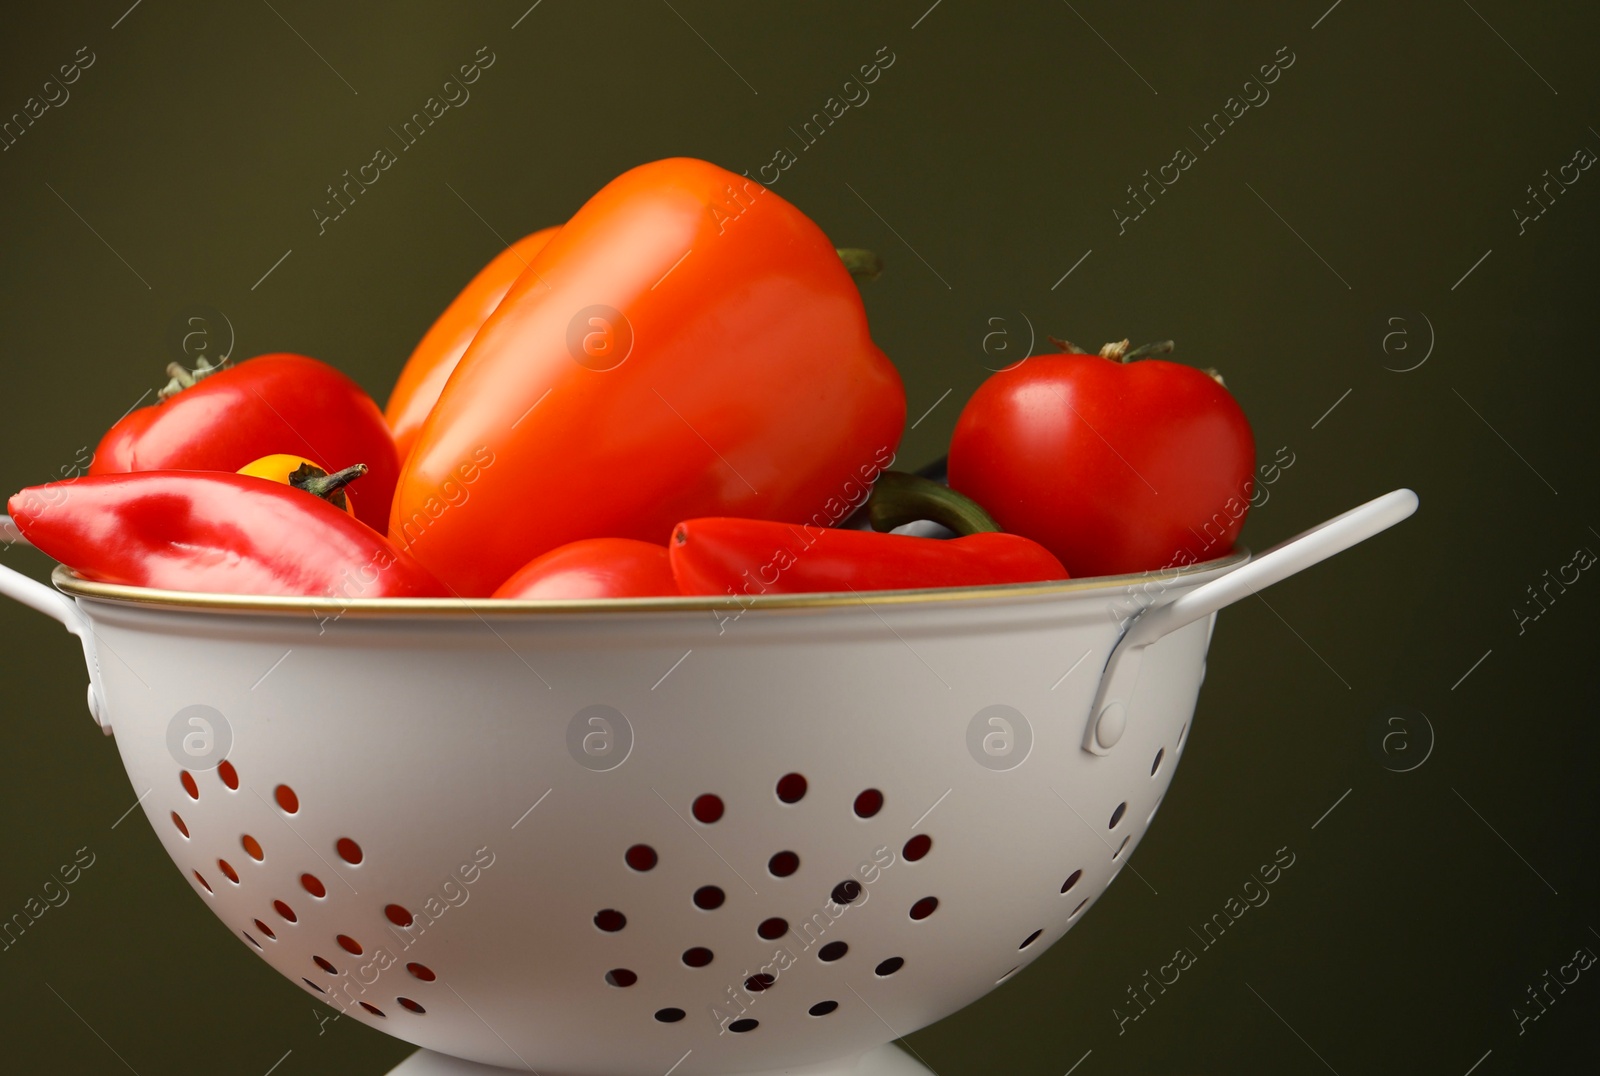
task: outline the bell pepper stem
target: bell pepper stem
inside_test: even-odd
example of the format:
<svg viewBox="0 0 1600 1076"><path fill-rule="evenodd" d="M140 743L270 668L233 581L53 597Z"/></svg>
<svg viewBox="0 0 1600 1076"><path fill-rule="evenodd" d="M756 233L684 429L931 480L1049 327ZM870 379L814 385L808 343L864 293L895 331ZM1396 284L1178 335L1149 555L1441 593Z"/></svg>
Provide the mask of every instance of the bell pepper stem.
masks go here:
<svg viewBox="0 0 1600 1076"><path fill-rule="evenodd" d="M956 491L924 477L895 471L886 471L879 475L867 502L868 518L875 531L885 532L914 521L925 520L936 522L962 536L979 533L997 532L1001 529L981 506Z"/></svg>
<svg viewBox="0 0 1600 1076"><path fill-rule="evenodd" d="M860 248L839 248L835 251L857 282L877 279L883 271L884 264L880 256L872 251Z"/></svg>
<svg viewBox="0 0 1600 1076"><path fill-rule="evenodd" d="M330 502L343 510L347 505L344 489L353 481L368 473L369 467L363 463L359 463L330 474L313 465L303 464L289 475L289 485Z"/></svg>

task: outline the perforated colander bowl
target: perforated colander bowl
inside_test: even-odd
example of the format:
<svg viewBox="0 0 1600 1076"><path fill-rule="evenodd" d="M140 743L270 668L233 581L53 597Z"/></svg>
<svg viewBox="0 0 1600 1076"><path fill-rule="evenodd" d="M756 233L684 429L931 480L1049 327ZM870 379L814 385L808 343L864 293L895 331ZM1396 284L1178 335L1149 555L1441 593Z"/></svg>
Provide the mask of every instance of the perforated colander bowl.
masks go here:
<svg viewBox="0 0 1600 1076"><path fill-rule="evenodd" d="M550 1075L849 1071L863 1053L968 1004L1016 973L1080 920L1127 863L1159 805L1185 745L1216 609L1389 525L1413 510L1415 497L1399 490L1249 563L1245 553L1166 574L966 591L755 599L747 608L688 599L592 604L360 600L333 611L315 601L178 594L87 583L57 569L59 593L9 573L0 587L80 633L91 664L91 707L116 741L147 818L198 896L248 947L308 993L379 1029L447 1056Z"/></svg>

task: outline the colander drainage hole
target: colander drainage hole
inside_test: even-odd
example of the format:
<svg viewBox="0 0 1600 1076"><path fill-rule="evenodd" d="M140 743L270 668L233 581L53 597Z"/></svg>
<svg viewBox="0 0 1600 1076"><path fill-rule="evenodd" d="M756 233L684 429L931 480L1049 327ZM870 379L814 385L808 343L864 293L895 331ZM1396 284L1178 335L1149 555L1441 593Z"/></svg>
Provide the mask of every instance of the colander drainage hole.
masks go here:
<svg viewBox="0 0 1600 1076"><path fill-rule="evenodd" d="M896 956L884 960L875 967L874 972L878 977L887 977L894 974L903 967L905 962L903 958Z"/></svg>
<svg viewBox="0 0 1600 1076"><path fill-rule="evenodd" d="M185 770L180 772L180 782L185 791L192 800L198 800L199 796L199 792L197 784L192 774Z"/></svg>
<svg viewBox="0 0 1600 1076"><path fill-rule="evenodd" d="M861 895L862 889L861 884L851 879L839 883L832 889L831 896L835 904L846 905L852 902Z"/></svg>
<svg viewBox="0 0 1600 1076"><path fill-rule="evenodd" d="M352 865L358 865L364 860L364 854L358 843L347 837L342 837L336 843L336 850L340 857Z"/></svg>
<svg viewBox="0 0 1600 1076"><path fill-rule="evenodd" d="M776 877L789 877L797 871L801 861L794 851L781 851L770 858L768 865L769 872Z"/></svg>
<svg viewBox="0 0 1600 1076"><path fill-rule="evenodd" d="M336 935L336 941L344 950L352 955L358 956L363 954L363 948L355 939L343 934Z"/></svg>
<svg viewBox="0 0 1600 1076"><path fill-rule="evenodd" d="M171 818L175 826L182 835L186 838L190 837L189 831L186 825L176 811L171 813Z"/></svg>
<svg viewBox="0 0 1600 1076"><path fill-rule="evenodd" d="M256 948L261 951L263 947L257 940L246 931L242 931L243 936Z"/></svg>
<svg viewBox="0 0 1600 1076"><path fill-rule="evenodd" d="M436 973L426 966L415 962L411 962L406 965L408 972L414 977L421 981L427 982L431 982L435 981L437 977Z"/></svg>
<svg viewBox="0 0 1600 1076"><path fill-rule="evenodd" d="M754 993L763 992L776 983L776 976L765 973L759 973L746 979L744 985L747 992Z"/></svg>
<svg viewBox="0 0 1600 1076"><path fill-rule="evenodd" d="M1125 801L1118 804L1112 813L1108 826L1108 828L1115 828L1126 812L1127 804Z"/></svg>
<svg viewBox="0 0 1600 1076"><path fill-rule="evenodd" d="M714 958L714 954L709 948L701 947L693 947L684 951L681 958L685 965L695 968L704 967L710 964Z"/></svg>
<svg viewBox="0 0 1600 1076"><path fill-rule="evenodd" d="M713 824L722 818L725 810L724 804L720 797L714 794L707 793L695 798L692 807L693 816L703 824Z"/></svg>
<svg viewBox="0 0 1600 1076"><path fill-rule="evenodd" d="M771 941L782 937L789 931L789 924L785 919L778 917L773 917L763 921L757 928L758 935L761 939Z"/></svg>
<svg viewBox="0 0 1600 1076"><path fill-rule="evenodd" d="M936 897L928 896L921 899L914 903L909 914L911 919L920 921L929 917L939 906L939 902Z"/></svg>
<svg viewBox="0 0 1600 1076"><path fill-rule="evenodd" d="M404 928L409 928L414 923L414 917L405 907L392 903L385 906L384 911L386 918L395 925Z"/></svg>
<svg viewBox="0 0 1600 1076"><path fill-rule="evenodd" d="M1088 898L1085 898L1077 905L1069 916L1069 920L1076 917L1083 909L1088 902Z"/></svg>
<svg viewBox="0 0 1600 1076"><path fill-rule="evenodd" d="M264 852L259 842L252 835L246 834L241 836L241 846L253 860L260 862L264 860Z"/></svg>
<svg viewBox="0 0 1600 1076"><path fill-rule="evenodd" d="M848 944L842 941L835 941L826 944L819 949L818 954L819 959L825 962L834 962L843 958L848 952Z"/></svg>
<svg viewBox="0 0 1600 1076"><path fill-rule="evenodd" d="M288 814L296 814L299 810L299 803L298 796L291 787L285 784L280 784L275 788L274 797L281 810Z"/></svg>
<svg viewBox="0 0 1600 1076"><path fill-rule="evenodd" d="M814 1017L821 1017L832 1013L839 1007L837 1001L831 1000L826 1000L813 1005L808 1009L808 1013Z"/></svg>
<svg viewBox="0 0 1600 1076"><path fill-rule="evenodd" d="M234 767L230 761L225 760L218 764L217 772L225 786L235 791L239 788L239 777Z"/></svg>
<svg viewBox="0 0 1600 1076"><path fill-rule="evenodd" d="M1120 859L1132 836L1127 834L1123 839L1113 856L1114 860Z"/></svg>
<svg viewBox="0 0 1600 1076"><path fill-rule="evenodd" d="M208 894L214 892L210 885L198 871L194 871L194 877L205 890Z"/></svg>
<svg viewBox="0 0 1600 1076"><path fill-rule="evenodd" d="M273 905L276 912L285 920L291 923L297 922L297 917L291 907L281 900L274 900Z"/></svg>
<svg viewBox="0 0 1600 1076"><path fill-rule="evenodd" d="M807 778L798 773L790 773L779 779L776 788L776 793L780 801L786 804L794 804L803 798L808 788Z"/></svg>
<svg viewBox="0 0 1600 1076"><path fill-rule="evenodd" d="M380 1017L386 1016L379 1008L363 1001L359 1003L362 1008L374 1015Z"/></svg>
<svg viewBox="0 0 1600 1076"><path fill-rule="evenodd" d="M998 979L996 981L996 985L1002 984L1005 982L1019 971L1021 966L1019 965L1012 968Z"/></svg>
<svg viewBox="0 0 1600 1076"><path fill-rule="evenodd" d="M238 884L240 880L239 876L233 867L226 860L218 859L218 865L219 869L228 879L231 883Z"/></svg>
<svg viewBox="0 0 1600 1076"><path fill-rule="evenodd" d="M854 804L854 811L857 816L863 818L870 818L876 815L882 808L884 804L884 794L879 790L872 787L861 792L856 798Z"/></svg>
<svg viewBox="0 0 1600 1076"><path fill-rule="evenodd" d="M606 973L605 980L610 986L625 988L634 985L639 977L633 971L623 968L616 968Z"/></svg>
<svg viewBox="0 0 1600 1076"><path fill-rule="evenodd" d="M1188 723L1186 722L1181 729L1177 742L1176 748L1181 751L1186 741Z"/></svg>
<svg viewBox="0 0 1600 1076"><path fill-rule="evenodd" d="M751 1018L746 1018L734 1021L727 1026L729 1030L736 1033L746 1033L755 1029L759 1026L759 1022Z"/></svg>
<svg viewBox="0 0 1600 1076"><path fill-rule="evenodd" d="M312 960L321 970L330 975L339 975L338 969L329 961L322 957L317 955L313 955Z"/></svg>
<svg viewBox="0 0 1600 1076"><path fill-rule="evenodd" d="M725 893L721 888L713 885L708 885L697 889L692 897L695 905L703 910L713 910L719 908L725 902Z"/></svg>
<svg viewBox="0 0 1600 1076"><path fill-rule="evenodd" d="M1019 950L1026 949L1038 939L1042 934L1042 929L1035 929L1018 947Z"/></svg>
<svg viewBox="0 0 1600 1076"><path fill-rule="evenodd" d="M1060 893L1065 894L1073 888L1081 878L1083 871L1079 869L1073 872L1065 881L1061 886Z"/></svg>
<svg viewBox="0 0 1600 1076"><path fill-rule="evenodd" d="M623 913L614 909L605 909L594 915L594 924L601 930L605 932L614 933L622 930L626 925L627 920Z"/></svg>
<svg viewBox="0 0 1600 1076"><path fill-rule="evenodd" d="M903 848L903 857L909 861L917 861L925 857L931 848L932 840L925 834L918 834L907 841Z"/></svg>
<svg viewBox="0 0 1600 1076"><path fill-rule="evenodd" d="M655 1012L654 1017L657 1021L664 1023L673 1023L678 1022L684 1019L686 1015L685 1011L681 1009L673 1007L659 1009Z"/></svg>
<svg viewBox="0 0 1600 1076"><path fill-rule="evenodd" d="M636 844L627 849L625 856L625 863L635 871L645 872L654 868L658 862L658 856L656 852L651 846L644 844Z"/></svg>
<svg viewBox="0 0 1600 1076"><path fill-rule="evenodd" d="M324 994L327 992L324 989L315 983L308 979L303 977L302 981L309 987L320 994Z"/></svg>
<svg viewBox="0 0 1600 1076"><path fill-rule="evenodd" d="M1158 750L1153 760L1150 772L1152 777L1156 775L1164 758L1164 748Z"/></svg>
<svg viewBox="0 0 1600 1076"><path fill-rule="evenodd" d="M265 936L271 940L276 940L276 934L269 926L260 919L255 919L254 923L258 930Z"/></svg>
<svg viewBox="0 0 1600 1076"><path fill-rule="evenodd" d="M300 879L303 889L315 898L324 898L326 894L326 888L322 882L312 874L304 873Z"/></svg>
<svg viewBox="0 0 1600 1076"><path fill-rule="evenodd" d="M398 1004L410 1011L417 1014L423 1014L427 1011L421 1004L411 999L404 997L397 997L396 1000Z"/></svg>

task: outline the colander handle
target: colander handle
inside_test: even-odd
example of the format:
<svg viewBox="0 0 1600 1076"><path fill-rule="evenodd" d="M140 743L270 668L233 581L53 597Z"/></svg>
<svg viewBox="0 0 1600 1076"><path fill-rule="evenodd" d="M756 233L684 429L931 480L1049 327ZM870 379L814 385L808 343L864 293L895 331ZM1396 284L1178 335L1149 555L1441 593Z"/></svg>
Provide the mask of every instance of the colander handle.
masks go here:
<svg viewBox="0 0 1600 1076"><path fill-rule="evenodd" d="M1162 637L1345 550L1411 516L1420 504L1417 496L1411 489L1400 489L1371 500L1275 546L1222 576L1174 600L1137 615L1109 656L1085 732L1084 749L1098 755L1107 755L1124 734L1145 648Z"/></svg>
<svg viewBox="0 0 1600 1076"><path fill-rule="evenodd" d="M91 715L108 735L112 730L104 719L106 713L100 689L93 630L86 617L72 600L55 590L7 566L0 565L0 593L56 620L81 641L89 674L88 703ZM0 515L0 540L8 547L14 545L32 546L8 515Z"/></svg>

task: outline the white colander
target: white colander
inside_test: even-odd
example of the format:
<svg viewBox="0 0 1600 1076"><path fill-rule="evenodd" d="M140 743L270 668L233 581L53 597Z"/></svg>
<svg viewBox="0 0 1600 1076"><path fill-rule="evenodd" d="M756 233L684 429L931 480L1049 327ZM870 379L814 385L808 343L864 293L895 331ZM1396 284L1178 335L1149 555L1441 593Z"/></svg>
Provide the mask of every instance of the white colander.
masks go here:
<svg viewBox="0 0 1600 1076"><path fill-rule="evenodd" d="M283 976L357 1019L427 1049L396 1070L410 1075L534 1069L548 1076L922 1071L901 1053L876 1049L972 1002L1018 971L1077 923L1127 862L1158 807L1185 744L1216 610L1408 517L1417 497L1399 489L1252 560L1243 552L1177 572L970 590L761 597L742 607L699 598L568 603L297 599L196 595L90 583L57 568L54 589L0 568L0 591L58 619L84 641L92 713L117 743L146 817L201 901Z"/></svg>

